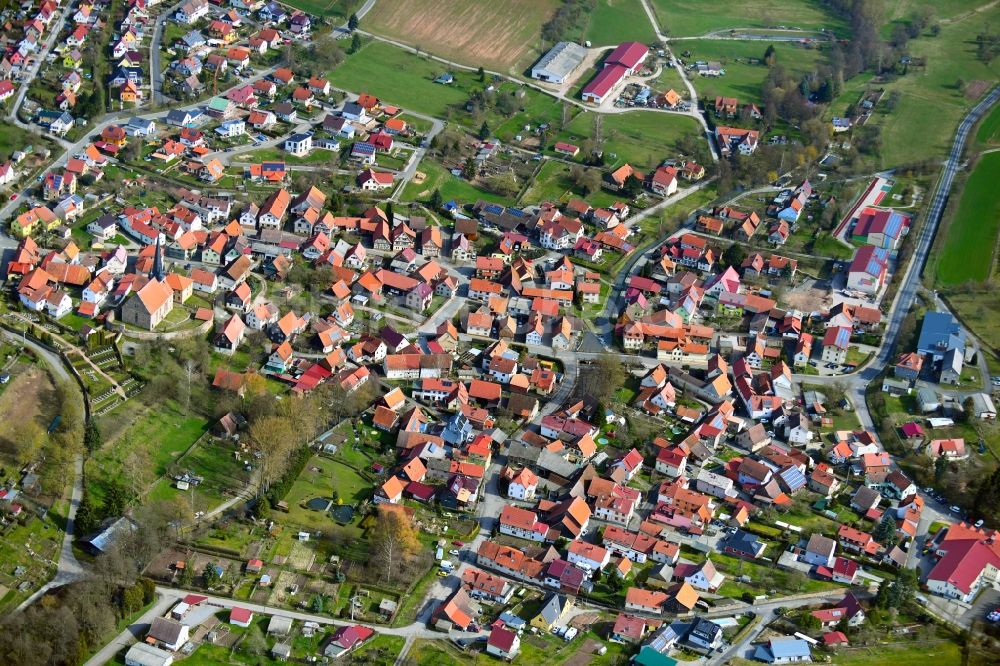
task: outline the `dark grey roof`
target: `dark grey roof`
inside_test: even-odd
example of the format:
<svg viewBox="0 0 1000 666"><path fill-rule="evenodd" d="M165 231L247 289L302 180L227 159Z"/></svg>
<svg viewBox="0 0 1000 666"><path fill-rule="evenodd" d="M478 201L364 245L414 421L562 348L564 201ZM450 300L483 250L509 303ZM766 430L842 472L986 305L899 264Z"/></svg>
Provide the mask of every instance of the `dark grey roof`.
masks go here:
<svg viewBox="0 0 1000 666"><path fill-rule="evenodd" d="M541 453L541 449L530 445L520 441L515 441L510 444L508 455L508 460L532 464L537 463Z"/></svg>
<svg viewBox="0 0 1000 666"><path fill-rule="evenodd" d="M709 643L714 642L722 631L721 626L703 617L697 617L690 626L688 636L694 635Z"/></svg>
<svg viewBox="0 0 1000 666"><path fill-rule="evenodd" d="M184 625L179 622L169 618L158 617L153 620L147 635L158 641L169 645L173 645L177 643Z"/></svg>

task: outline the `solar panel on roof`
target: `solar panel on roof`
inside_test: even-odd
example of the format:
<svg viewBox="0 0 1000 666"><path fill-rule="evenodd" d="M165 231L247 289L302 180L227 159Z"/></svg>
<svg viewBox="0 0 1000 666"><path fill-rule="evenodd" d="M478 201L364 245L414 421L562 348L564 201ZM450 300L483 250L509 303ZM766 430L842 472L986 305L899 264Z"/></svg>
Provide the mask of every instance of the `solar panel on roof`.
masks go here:
<svg viewBox="0 0 1000 666"><path fill-rule="evenodd" d="M783 479L792 492L802 487L806 484L806 479L799 469L795 467L791 467L780 473Z"/></svg>
<svg viewBox="0 0 1000 666"><path fill-rule="evenodd" d="M502 213L504 209L503 207L496 204L489 204L484 208L484 212L486 213L498 215Z"/></svg>

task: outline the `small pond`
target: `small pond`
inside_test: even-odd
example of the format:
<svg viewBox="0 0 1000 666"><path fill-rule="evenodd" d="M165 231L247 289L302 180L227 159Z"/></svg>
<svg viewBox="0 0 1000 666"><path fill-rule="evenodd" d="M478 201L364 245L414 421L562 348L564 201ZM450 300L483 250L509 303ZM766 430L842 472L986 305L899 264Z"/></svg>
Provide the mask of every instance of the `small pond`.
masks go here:
<svg viewBox="0 0 1000 666"><path fill-rule="evenodd" d="M317 497L308 501L306 505L310 510L321 511L327 511L333 504L330 499Z"/></svg>
<svg viewBox="0 0 1000 666"><path fill-rule="evenodd" d="M353 518L354 512L354 508L348 505L340 505L342 506L337 506L331 509L331 514L338 523L345 524L349 523Z"/></svg>

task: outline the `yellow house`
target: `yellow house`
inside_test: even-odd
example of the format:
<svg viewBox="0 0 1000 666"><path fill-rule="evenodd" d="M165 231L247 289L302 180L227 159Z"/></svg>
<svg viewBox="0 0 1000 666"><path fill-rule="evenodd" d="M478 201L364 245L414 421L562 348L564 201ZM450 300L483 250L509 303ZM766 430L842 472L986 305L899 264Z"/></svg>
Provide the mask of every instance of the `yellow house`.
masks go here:
<svg viewBox="0 0 1000 666"><path fill-rule="evenodd" d="M546 632L550 631L552 627L558 623L573 606L573 598L555 593L550 593L545 599L539 613L530 621L530 625Z"/></svg>
<svg viewBox="0 0 1000 666"><path fill-rule="evenodd" d="M114 125L110 125L101 132L101 139L107 143L115 145L119 147L124 146L127 142L127 135L124 127Z"/></svg>
<svg viewBox="0 0 1000 666"><path fill-rule="evenodd" d="M18 216L11 224L11 231L14 236L18 238L24 238L30 236L35 233L38 225L38 219L29 211Z"/></svg>
<svg viewBox="0 0 1000 666"><path fill-rule="evenodd" d="M140 92L136 84L131 81L127 81L122 87L120 93L120 101L123 103L130 103L134 104L138 102L141 97Z"/></svg>
<svg viewBox="0 0 1000 666"><path fill-rule="evenodd" d="M63 66L70 69L77 69L81 67L82 63L82 56L78 50L74 49L65 54L63 61Z"/></svg>
<svg viewBox="0 0 1000 666"><path fill-rule="evenodd" d="M36 232L41 227L47 230L51 230L58 226L60 221L51 210L43 206L38 206L18 216L11 225L11 230L14 235L20 238L29 236Z"/></svg>

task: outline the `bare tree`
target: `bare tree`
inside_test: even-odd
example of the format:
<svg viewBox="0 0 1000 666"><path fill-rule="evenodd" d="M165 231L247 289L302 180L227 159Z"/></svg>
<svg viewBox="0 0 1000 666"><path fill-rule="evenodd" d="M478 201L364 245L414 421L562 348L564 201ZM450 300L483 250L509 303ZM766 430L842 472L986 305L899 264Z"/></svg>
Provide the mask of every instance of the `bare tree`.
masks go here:
<svg viewBox="0 0 1000 666"><path fill-rule="evenodd" d="M266 416L256 421L251 425L249 434L256 450L260 455L260 462L258 486L258 497L266 493L272 483L281 478L287 468L290 455L293 449L294 429L289 419L281 416Z"/></svg>

